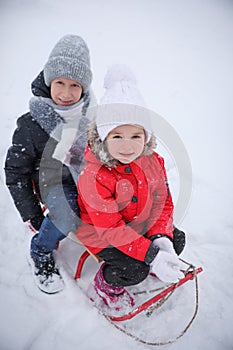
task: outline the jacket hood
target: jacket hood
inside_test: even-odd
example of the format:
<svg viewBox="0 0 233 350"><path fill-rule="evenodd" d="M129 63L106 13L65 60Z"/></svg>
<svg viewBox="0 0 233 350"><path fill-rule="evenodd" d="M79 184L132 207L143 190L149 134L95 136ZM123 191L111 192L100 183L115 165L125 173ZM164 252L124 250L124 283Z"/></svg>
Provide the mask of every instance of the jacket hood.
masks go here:
<svg viewBox="0 0 233 350"><path fill-rule="evenodd" d="M50 89L48 86L46 86L44 78L44 74L42 70L36 78L35 78L31 84L31 90L33 94L33 95L41 97L51 98Z"/></svg>
<svg viewBox="0 0 233 350"><path fill-rule="evenodd" d="M91 150L98 160L104 165L111 168L116 167L117 163L117 161L113 158L112 158L107 149L106 142L101 140L98 133L96 123L97 122L93 121L89 124L88 131L88 144L89 148L87 150ZM149 156L153 154L156 147L156 140L154 135L152 134L151 138L150 138L149 142L147 142L144 148L142 155L147 156Z"/></svg>

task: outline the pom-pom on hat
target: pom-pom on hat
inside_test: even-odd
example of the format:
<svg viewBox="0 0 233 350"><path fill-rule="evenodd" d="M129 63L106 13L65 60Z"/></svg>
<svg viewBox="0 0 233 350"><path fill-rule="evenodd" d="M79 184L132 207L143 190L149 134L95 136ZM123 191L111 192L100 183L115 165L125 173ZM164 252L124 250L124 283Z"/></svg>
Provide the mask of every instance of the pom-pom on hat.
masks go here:
<svg viewBox="0 0 233 350"><path fill-rule="evenodd" d="M92 74L90 66L90 61L89 50L84 40L80 37L76 35L66 35L59 40L52 50L49 57L47 62L44 67L44 74L45 84L50 87L52 80L59 77L68 78L79 82L82 86L84 93L88 90L92 81Z"/></svg>
<svg viewBox="0 0 233 350"><path fill-rule="evenodd" d="M130 124L135 124L143 127L146 134L146 141L148 142L151 137L150 114L146 108L145 103L138 89L136 78L128 66L121 64L111 66L106 74L104 81L105 95L100 99L100 104L97 109L97 115L96 120L97 130L101 140L104 141L108 134L115 128L121 125Z"/></svg>

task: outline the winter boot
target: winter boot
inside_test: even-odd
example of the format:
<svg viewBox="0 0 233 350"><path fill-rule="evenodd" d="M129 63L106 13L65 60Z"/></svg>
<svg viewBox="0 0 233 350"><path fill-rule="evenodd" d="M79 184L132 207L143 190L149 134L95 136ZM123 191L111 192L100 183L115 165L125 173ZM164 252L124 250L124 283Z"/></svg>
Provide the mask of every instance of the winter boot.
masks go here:
<svg viewBox="0 0 233 350"><path fill-rule="evenodd" d="M96 275L94 279L94 288L95 290L98 295L109 308L114 309L117 311L129 310L130 309L135 305L134 299L133 298L124 287L116 287L111 285L106 282L104 278L103 271L105 264L106 263L102 264Z"/></svg>
<svg viewBox="0 0 233 350"><path fill-rule="evenodd" d="M30 257L29 262L32 268L35 282L39 289L44 292L48 294L52 294L60 292L64 287L64 283L57 266L56 266L52 252L48 254L46 254L47 259L45 261L41 261Z"/></svg>

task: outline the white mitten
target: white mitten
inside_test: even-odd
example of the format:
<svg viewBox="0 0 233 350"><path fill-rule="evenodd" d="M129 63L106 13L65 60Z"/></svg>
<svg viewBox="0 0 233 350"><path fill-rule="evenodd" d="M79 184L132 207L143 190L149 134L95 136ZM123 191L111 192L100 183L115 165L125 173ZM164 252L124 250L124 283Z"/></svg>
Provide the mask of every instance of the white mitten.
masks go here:
<svg viewBox="0 0 233 350"><path fill-rule="evenodd" d="M178 257L176 254L167 252L163 250L159 250L154 260L152 261L151 266L151 271L162 281L166 283L172 283L180 281L178 280L184 277L184 274L180 271L181 267L181 262L180 262Z"/></svg>
<svg viewBox="0 0 233 350"><path fill-rule="evenodd" d="M162 237L158 238L153 241L153 245L159 246L160 250L167 251L165 252L176 254L175 250L174 249L173 245L169 238L165 237Z"/></svg>

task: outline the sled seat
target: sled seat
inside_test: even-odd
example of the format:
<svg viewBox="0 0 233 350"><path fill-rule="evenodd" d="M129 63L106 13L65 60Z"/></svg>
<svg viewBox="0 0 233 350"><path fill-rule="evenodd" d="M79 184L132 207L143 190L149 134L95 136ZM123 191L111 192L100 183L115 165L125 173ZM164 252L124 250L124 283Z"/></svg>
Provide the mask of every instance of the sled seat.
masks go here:
<svg viewBox="0 0 233 350"><path fill-rule="evenodd" d="M103 259L89 251L88 248L83 245L78 239L76 235L72 232L70 232L68 236L70 238L77 243L82 244L85 249L85 250L79 258L76 270L74 277L75 280L79 279L81 276L82 271L85 263L88 257L90 256L98 263L100 263Z"/></svg>

